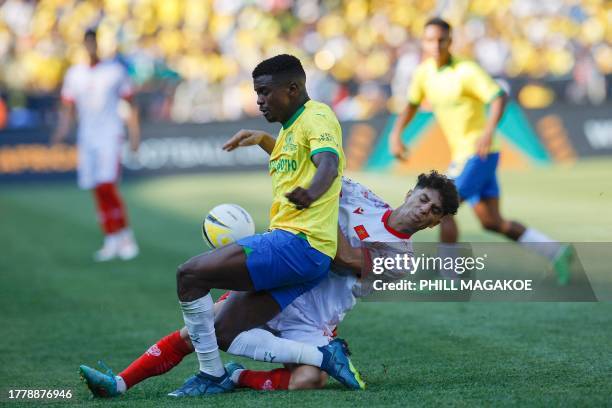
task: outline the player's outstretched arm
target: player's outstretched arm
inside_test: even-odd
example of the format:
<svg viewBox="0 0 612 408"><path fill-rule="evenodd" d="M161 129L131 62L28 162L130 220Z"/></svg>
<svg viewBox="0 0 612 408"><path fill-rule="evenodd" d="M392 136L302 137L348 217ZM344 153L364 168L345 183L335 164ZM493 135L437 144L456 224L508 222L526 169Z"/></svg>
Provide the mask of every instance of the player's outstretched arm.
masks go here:
<svg viewBox="0 0 612 408"><path fill-rule="evenodd" d="M409 103L396 119L390 137L389 147L392 154L396 159L405 160L408 158L408 151L401 138L403 132L407 125L412 121L418 110L418 105L416 105Z"/></svg>
<svg viewBox="0 0 612 408"><path fill-rule="evenodd" d="M263 131L243 129L234 135L222 146L223 150L230 152L240 147L258 145L269 154L271 154L274 148L276 140L275 138Z"/></svg>
<svg viewBox="0 0 612 408"><path fill-rule="evenodd" d="M59 114L59 118L58 125L56 129L51 138L51 144L57 144L61 143L65 140L69 133L73 124L75 116L75 110L74 103L70 102L63 102Z"/></svg>
<svg viewBox="0 0 612 408"><path fill-rule="evenodd" d="M331 186L338 175L339 158L337 154L330 152L321 152L312 156L312 160L317 168L317 170L312 180L310 187L306 189L298 187L286 195L287 199L295 204L297 209L301 210L307 208L324 194Z"/></svg>

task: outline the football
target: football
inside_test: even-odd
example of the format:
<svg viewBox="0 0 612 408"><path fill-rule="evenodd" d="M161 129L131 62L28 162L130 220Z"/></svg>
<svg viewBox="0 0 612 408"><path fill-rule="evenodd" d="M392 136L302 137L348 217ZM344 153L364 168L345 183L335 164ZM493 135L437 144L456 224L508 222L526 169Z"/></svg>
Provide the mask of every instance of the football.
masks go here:
<svg viewBox="0 0 612 408"><path fill-rule="evenodd" d="M202 227L202 235L206 242L213 248L218 248L236 241L240 239L255 234L255 224L250 214L240 206L233 204L220 204L212 209L203 220Z"/></svg>

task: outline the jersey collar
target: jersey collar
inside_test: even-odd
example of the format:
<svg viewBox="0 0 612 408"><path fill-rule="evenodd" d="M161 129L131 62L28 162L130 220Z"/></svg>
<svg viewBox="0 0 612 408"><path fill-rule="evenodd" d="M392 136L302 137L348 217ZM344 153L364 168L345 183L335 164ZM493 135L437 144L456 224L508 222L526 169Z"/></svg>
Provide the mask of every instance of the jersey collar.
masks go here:
<svg viewBox="0 0 612 408"><path fill-rule="evenodd" d="M451 56L450 54L449 59L446 64L438 68L437 69L438 72L442 71L447 68L452 66L454 62L454 59L452 55Z"/></svg>
<svg viewBox="0 0 612 408"><path fill-rule="evenodd" d="M301 106L296 110L296 111L286 122L282 124L282 128L285 129L289 128L298 118L302 113L305 109L305 104Z"/></svg>
<svg viewBox="0 0 612 408"><path fill-rule="evenodd" d="M397 237L403 239L408 239L412 236L409 234L403 233L394 229L390 226L388 224L388 220L393 210L389 209L383 215L381 221L382 221L385 228L388 232Z"/></svg>

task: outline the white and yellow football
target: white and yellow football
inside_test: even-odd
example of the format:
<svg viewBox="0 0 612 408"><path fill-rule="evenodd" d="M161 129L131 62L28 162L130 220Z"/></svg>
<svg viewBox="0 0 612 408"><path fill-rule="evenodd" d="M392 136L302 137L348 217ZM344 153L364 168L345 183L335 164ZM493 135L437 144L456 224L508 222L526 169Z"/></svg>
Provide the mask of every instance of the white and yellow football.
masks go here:
<svg viewBox="0 0 612 408"><path fill-rule="evenodd" d="M204 239L214 248L218 248L234 242L240 239L255 234L255 224L250 214L240 206L233 204L220 204L212 209L205 218L202 224L202 234Z"/></svg>

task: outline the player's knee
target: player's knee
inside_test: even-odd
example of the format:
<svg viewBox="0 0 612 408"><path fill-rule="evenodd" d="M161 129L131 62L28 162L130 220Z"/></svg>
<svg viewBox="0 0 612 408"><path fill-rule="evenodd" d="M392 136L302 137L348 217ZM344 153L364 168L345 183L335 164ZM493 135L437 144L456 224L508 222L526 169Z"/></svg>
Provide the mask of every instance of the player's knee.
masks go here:
<svg viewBox="0 0 612 408"><path fill-rule="evenodd" d="M178 296L181 301L190 301L192 297L197 298L203 288L201 282L198 281L198 275L196 270L191 262L188 261L178 266L176 273L177 291ZM201 295L206 294L205 290ZM198 292L196 294L191 292Z"/></svg>
<svg viewBox="0 0 612 408"><path fill-rule="evenodd" d="M502 227L502 223L501 220L481 220L481 224L484 229L488 231L495 232L500 232Z"/></svg>

